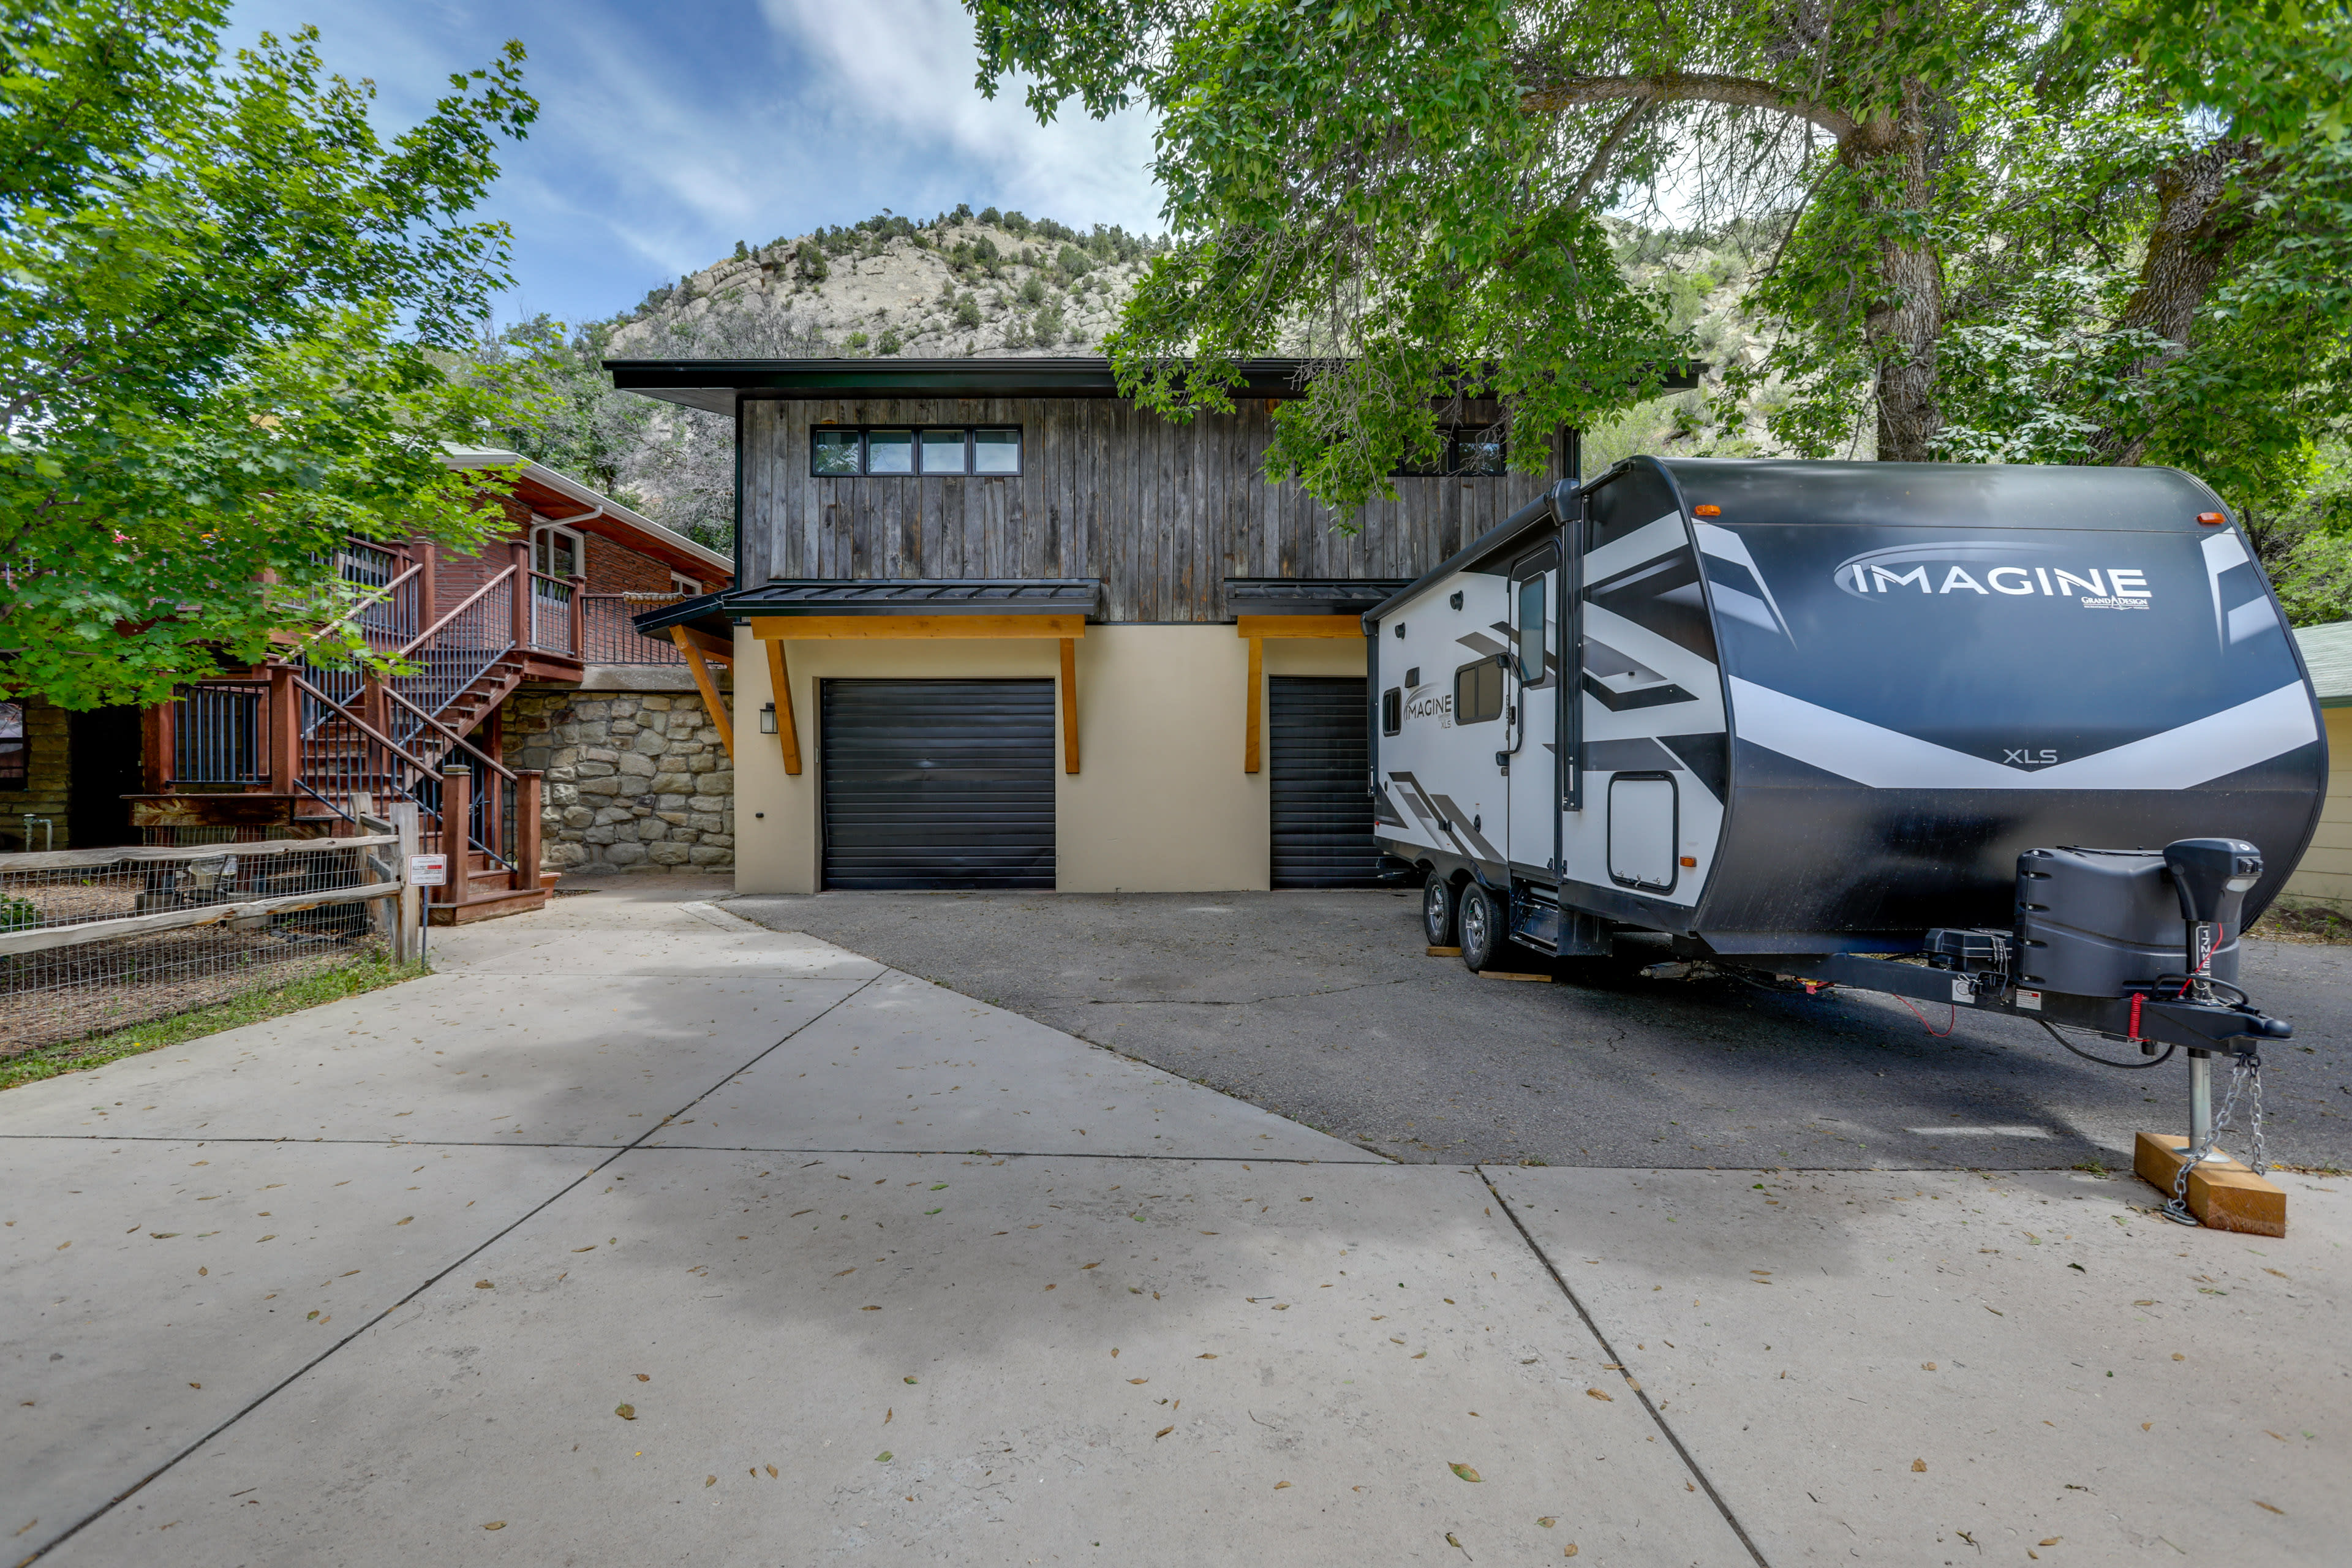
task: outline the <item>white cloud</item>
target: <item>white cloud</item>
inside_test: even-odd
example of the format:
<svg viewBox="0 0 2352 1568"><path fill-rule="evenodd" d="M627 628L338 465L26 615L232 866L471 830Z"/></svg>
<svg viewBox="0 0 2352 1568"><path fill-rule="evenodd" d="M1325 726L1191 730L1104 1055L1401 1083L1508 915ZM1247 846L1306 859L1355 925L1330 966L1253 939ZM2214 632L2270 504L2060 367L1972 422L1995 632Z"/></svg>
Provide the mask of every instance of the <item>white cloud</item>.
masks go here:
<svg viewBox="0 0 2352 1568"><path fill-rule="evenodd" d="M1148 114L1130 110L1097 122L1071 104L1051 124L1040 125L1022 100L1019 83L1006 83L992 101L975 85L976 61L971 21L955 0L889 0L847 7L820 0L761 0L770 26L814 68L802 71L799 97L824 123L826 143L878 139L895 146L903 178L931 192L922 201L941 205L966 199L1016 207L1073 222L1111 221L1139 231L1158 228L1159 193L1149 176L1153 125ZM993 188L975 194L971 188L976 172ZM921 178L923 165L933 160L942 165L935 176Z"/></svg>

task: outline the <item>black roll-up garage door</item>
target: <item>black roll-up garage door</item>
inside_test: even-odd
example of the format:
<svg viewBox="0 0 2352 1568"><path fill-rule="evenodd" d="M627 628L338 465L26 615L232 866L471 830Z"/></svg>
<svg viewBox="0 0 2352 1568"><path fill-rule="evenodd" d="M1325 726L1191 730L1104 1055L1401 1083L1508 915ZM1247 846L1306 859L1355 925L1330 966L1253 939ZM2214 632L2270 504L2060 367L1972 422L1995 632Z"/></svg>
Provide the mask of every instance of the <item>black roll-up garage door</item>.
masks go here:
<svg viewBox="0 0 2352 1568"><path fill-rule="evenodd" d="M1366 681L1350 678L1276 677L1270 679L1272 882L1276 888L1349 887L1373 884L1381 859L1372 836L1371 805L1367 793L1368 766Z"/></svg>
<svg viewBox="0 0 2352 1568"><path fill-rule="evenodd" d="M821 683L824 887L835 889L1052 889L1055 885L1055 683L1050 680L899 680L828 679Z"/></svg>

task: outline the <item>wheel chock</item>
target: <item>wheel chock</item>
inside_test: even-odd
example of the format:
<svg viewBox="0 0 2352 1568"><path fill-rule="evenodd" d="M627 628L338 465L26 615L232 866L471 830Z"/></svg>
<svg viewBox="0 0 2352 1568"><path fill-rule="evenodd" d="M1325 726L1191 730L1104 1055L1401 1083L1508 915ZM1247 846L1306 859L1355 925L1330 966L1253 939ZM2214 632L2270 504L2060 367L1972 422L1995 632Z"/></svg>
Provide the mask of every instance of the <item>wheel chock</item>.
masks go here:
<svg viewBox="0 0 2352 1568"><path fill-rule="evenodd" d="M2204 1161L2190 1171L2185 1196L2191 1213L2207 1227L2279 1237L2286 1236L2286 1209L2284 1190L2233 1159ZM2169 1199L2190 1142L2188 1137L2141 1132L2135 1136L2135 1172Z"/></svg>
<svg viewBox="0 0 2352 1568"><path fill-rule="evenodd" d="M1438 946L1433 945L1427 947L1425 951L1428 956L1438 957L1459 957L1461 950L1458 946Z"/></svg>
<svg viewBox="0 0 2352 1568"><path fill-rule="evenodd" d="M1478 971L1481 979L1540 983L1552 983L1554 978L1551 974L1492 971Z"/></svg>

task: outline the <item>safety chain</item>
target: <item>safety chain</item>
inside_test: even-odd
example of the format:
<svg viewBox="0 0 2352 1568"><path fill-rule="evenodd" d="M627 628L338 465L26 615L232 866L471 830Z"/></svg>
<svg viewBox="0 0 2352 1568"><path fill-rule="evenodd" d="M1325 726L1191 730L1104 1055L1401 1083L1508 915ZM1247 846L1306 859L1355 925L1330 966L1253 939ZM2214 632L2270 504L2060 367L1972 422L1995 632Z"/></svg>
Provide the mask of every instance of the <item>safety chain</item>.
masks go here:
<svg viewBox="0 0 2352 1568"><path fill-rule="evenodd" d="M2192 1227L2201 1223L2187 1205L2187 1191L2191 1171L2210 1155L2222 1132L2230 1127L2233 1110L2242 1089L2251 1085L2252 1168L2258 1174L2266 1174L2268 1167L2262 1123L2260 1056L2250 1052L2234 1059L2229 1088L2202 1145L2189 1148L2176 1173L2172 1196L2159 1211L2164 1217Z"/></svg>

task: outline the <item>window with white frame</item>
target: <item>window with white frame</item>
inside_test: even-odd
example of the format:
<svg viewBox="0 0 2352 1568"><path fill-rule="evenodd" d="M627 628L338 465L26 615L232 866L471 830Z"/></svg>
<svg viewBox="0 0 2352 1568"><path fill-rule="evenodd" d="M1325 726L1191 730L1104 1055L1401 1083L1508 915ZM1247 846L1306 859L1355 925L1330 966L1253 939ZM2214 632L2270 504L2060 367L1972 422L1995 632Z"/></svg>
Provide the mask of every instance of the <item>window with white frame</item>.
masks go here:
<svg viewBox="0 0 2352 1568"><path fill-rule="evenodd" d="M533 569L542 574L562 579L584 574L585 565L584 538L578 531L556 524L539 524L533 528L531 536Z"/></svg>
<svg viewBox="0 0 2352 1568"><path fill-rule="evenodd" d="M705 592L702 584L693 577L674 572L671 574L672 590L677 594L687 596L697 596Z"/></svg>

